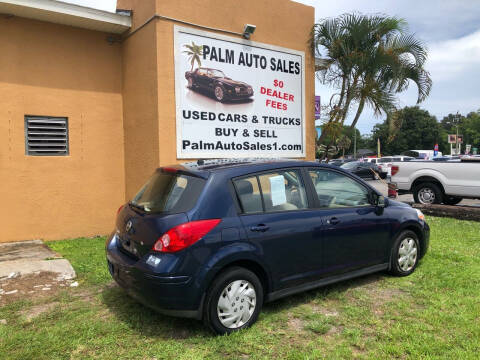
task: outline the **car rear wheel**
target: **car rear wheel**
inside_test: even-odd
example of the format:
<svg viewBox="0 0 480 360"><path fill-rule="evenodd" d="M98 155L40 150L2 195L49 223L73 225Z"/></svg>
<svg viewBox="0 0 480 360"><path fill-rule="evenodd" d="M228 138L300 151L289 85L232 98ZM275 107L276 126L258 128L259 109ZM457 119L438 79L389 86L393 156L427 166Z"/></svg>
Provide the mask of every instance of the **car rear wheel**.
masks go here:
<svg viewBox="0 0 480 360"><path fill-rule="evenodd" d="M427 204L438 204L442 203L443 199L443 195L441 189L436 184L430 183L421 183L415 187L413 194L416 203Z"/></svg>
<svg viewBox="0 0 480 360"><path fill-rule="evenodd" d="M455 205L459 203L463 200L463 198L454 196L446 196L443 201L444 204L449 205Z"/></svg>
<svg viewBox="0 0 480 360"><path fill-rule="evenodd" d="M225 96L223 88L219 85L217 85L214 90L215 96L216 99L221 102L224 101Z"/></svg>
<svg viewBox="0 0 480 360"><path fill-rule="evenodd" d="M207 293L203 318L207 327L217 334L227 334L251 326L257 319L263 303L263 288L261 283L257 276L252 272L242 267L233 267L226 270L216 277Z"/></svg>
<svg viewBox="0 0 480 360"><path fill-rule="evenodd" d="M420 250L418 236L413 231L407 230L401 233L397 238L394 244L392 251L390 271L393 275L400 276L406 276L412 273L415 269L418 263Z"/></svg>

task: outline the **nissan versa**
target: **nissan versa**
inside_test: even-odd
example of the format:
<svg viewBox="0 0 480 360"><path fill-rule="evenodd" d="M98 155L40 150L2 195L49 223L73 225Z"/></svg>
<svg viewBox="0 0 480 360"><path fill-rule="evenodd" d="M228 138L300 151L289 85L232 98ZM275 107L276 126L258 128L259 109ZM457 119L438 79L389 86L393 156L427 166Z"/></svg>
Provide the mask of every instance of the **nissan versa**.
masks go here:
<svg viewBox="0 0 480 360"><path fill-rule="evenodd" d="M256 321L263 304L288 295L351 278L385 270L399 277L411 274L427 250L429 242L429 228L421 212L405 204L387 199L358 177L339 168L311 162L293 161L224 160L219 161L191 163L159 168L133 199L119 209L114 232L109 236L106 245L109 272L118 284L140 302L165 314L202 319L211 330L223 334L247 327Z"/></svg>

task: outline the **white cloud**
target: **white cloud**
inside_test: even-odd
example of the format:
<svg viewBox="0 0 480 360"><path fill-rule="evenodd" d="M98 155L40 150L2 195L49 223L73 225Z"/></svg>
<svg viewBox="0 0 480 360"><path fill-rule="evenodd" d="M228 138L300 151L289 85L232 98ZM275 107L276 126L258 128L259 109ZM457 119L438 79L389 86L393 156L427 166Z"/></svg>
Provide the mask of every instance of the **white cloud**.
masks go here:
<svg viewBox="0 0 480 360"><path fill-rule="evenodd" d="M469 35L456 39L432 43L429 47L429 59L425 67L430 71L432 76L436 82L440 82L455 79L460 75L467 73L478 74L480 67L480 30Z"/></svg>
<svg viewBox="0 0 480 360"><path fill-rule="evenodd" d="M338 0L334 2L329 2L322 0L297 0L299 2L314 6L316 10L316 19L337 16L343 13L356 11L367 14L380 13L396 16L403 18L408 22L410 31L415 33L417 37L424 41L429 51L429 55L425 68L430 72L433 82L433 87L429 97L420 106L426 109L440 120L443 116L459 111L464 114L480 109L480 19L479 2L470 0L458 0L454 1L446 0L411 0L407 1L389 0L382 1L374 0ZM373 112L366 110L362 114L358 124L359 130L363 133L369 133L375 124L383 120L374 117ZM412 84L406 92L399 95L399 106L415 106L417 97L415 84ZM322 96L322 103L326 103L333 92L331 88L316 82L316 93ZM347 123L352 120L349 116Z"/></svg>

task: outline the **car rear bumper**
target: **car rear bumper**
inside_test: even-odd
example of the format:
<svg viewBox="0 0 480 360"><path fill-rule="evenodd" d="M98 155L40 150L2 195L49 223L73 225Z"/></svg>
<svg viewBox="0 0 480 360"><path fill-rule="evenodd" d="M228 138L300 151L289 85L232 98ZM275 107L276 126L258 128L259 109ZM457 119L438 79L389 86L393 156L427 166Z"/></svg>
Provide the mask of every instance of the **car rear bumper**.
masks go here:
<svg viewBox="0 0 480 360"><path fill-rule="evenodd" d="M201 319L202 313L203 296L195 285L193 280L190 276L182 275L173 275L165 272L160 275L149 270L149 265L145 262L148 255L144 258L137 260L132 258L120 251L116 243L116 238L114 235L107 243L106 253L108 268L112 277L130 296L146 306L164 314L174 316ZM165 266L167 269L170 265L167 258Z"/></svg>

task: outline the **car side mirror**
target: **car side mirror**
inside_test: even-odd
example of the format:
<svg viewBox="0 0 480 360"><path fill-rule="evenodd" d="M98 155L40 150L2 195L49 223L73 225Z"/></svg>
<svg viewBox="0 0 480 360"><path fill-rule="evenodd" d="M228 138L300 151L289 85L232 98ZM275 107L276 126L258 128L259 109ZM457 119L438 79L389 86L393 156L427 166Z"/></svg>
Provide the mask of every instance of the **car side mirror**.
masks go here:
<svg viewBox="0 0 480 360"><path fill-rule="evenodd" d="M382 209L386 207L387 206L387 202L384 196L380 195L379 195L375 192L372 191L370 194L370 203L376 207L380 209Z"/></svg>
<svg viewBox="0 0 480 360"><path fill-rule="evenodd" d="M377 196L376 207L382 209L386 207L388 202L385 198L384 196Z"/></svg>

